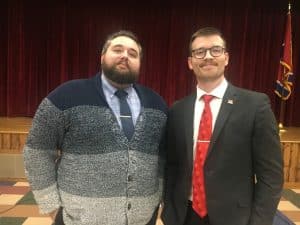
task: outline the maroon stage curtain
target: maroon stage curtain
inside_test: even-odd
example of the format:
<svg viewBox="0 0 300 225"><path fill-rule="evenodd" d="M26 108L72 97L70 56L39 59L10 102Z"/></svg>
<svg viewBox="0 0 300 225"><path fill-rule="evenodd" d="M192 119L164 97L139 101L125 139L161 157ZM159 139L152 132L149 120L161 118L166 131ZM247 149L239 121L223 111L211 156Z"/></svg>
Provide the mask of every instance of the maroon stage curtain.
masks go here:
<svg viewBox="0 0 300 225"><path fill-rule="evenodd" d="M92 77L100 68L99 63L99 55L104 40L109 33L122 29L130 29L138 35L144 47L144 55L140 78L140 82L154 89L163 96L170 105L176 100L192 92L195 88L195 82L192 72L187 68L188 45L191 34L199 28L205 26L215 26L221 29L224 33L228 43L230 56L230 64L226 72L227 79L235 85L268 94L278 119L280 102L274 91L284 32L288 0L241 0L237 1L223 0L214 0L206 1L198 0L176 1L169 0L141 1L100 1L66 0L62 1L54 0L39 1L35 0L8 0L1 3L0 18L0 116L33 116L36 109L41 100L52 90L63 82L72 79ZM285 119L285 126L300 126L300 57L300 1L291 1L292 5L293 54L294 62L295 85L291 98L286 102Z"/></svg>

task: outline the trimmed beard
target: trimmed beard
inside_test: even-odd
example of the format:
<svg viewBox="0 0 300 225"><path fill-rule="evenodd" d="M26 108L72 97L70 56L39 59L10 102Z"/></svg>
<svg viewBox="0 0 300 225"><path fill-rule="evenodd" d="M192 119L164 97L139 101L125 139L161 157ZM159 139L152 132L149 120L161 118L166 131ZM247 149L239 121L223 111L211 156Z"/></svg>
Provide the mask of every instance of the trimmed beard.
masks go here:
<svg viewBox="0 0 300 225"><path fill-rule="evenodd" d="M129 71L127 72L121 72L117 69L115 65L109 66L104 62L103 62L101 67L105 76L112 81L116 83L124 85L125 84L132 84L136 82L138 78L138 72L133 72L129 67Z"/></svg>

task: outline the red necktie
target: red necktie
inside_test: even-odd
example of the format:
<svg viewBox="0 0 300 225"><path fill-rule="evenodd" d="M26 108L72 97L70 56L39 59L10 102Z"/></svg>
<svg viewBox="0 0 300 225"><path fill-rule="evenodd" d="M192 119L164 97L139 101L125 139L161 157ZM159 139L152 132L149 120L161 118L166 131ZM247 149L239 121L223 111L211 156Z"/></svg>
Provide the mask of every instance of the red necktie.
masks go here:
<svg viewBox="0 0 300 225"><path fill-rule="evenodd" d="M212 115L210 107L210 102L214 96L208 95L203 95L202 98L204 102L204 109L201 117L198 134L198 138L196 148L196 154L194 162L193 177L192 184L193 182L193 208L196 213L202 217L206 216L207 214L206 200L205 191L204 174L203 169L209 145L212 132Z"/></svg>

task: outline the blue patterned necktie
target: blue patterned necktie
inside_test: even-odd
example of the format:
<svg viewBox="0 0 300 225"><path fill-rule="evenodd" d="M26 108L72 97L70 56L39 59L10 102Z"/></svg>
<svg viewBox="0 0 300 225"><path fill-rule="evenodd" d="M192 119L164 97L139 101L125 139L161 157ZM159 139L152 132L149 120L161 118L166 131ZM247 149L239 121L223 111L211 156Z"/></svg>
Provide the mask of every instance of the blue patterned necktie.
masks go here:
<svg viewBox="0 0 300 225"><path fill-rule="evenodd" d="M127 138L130 140L134 132L134 128L131 111L126 99L126 98L128 94L126 91L122 90L117 90L114 94L118 97L120 105L120 118L122 126L123 131Z"/></svg>

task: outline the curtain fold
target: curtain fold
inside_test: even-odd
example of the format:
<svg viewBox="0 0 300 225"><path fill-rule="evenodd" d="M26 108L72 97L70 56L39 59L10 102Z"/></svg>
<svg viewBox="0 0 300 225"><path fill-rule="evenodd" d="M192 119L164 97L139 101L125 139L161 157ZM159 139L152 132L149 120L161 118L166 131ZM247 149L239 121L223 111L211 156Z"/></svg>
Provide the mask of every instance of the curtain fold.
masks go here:
<svg viewBox="0 0 300 225"><path fill-rule="evenodd" d="M288 0L246 0L242 1L216 0L205 1L199 0L175 1L169 0L141 2L137 1L125 1L108 2L75 0L71 1L58 1L12 0L1 3L0 16L0 116L33 116L36 109L41 100L53 89L67 80L91 77L100 69L99 61L102 45L107 35L121 29L128 29L137 34L144 48L144 54L139 82L154 89L165 98L169 105L193 91L195 87L195 81L194 76L187 66L188 47L190 35L202 26L214 26L220 28L227 40L230 57L229 65L226 71L226 77L232 84L245 88L266 93L270 97L271 103L277 118L279 119L280 102L274 91L281 48L285 26L285 21L288 4ZM285 126L300 126L300 87L300 1L291 1L292 6L293 54L294 71L295 77L293 93L286 103L285 116Z"/></svg>

